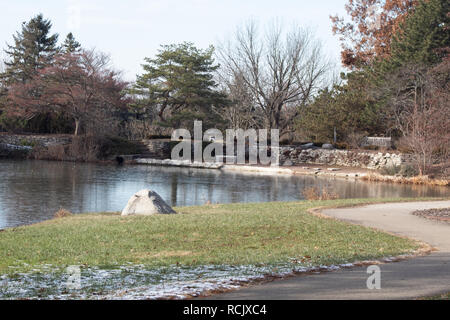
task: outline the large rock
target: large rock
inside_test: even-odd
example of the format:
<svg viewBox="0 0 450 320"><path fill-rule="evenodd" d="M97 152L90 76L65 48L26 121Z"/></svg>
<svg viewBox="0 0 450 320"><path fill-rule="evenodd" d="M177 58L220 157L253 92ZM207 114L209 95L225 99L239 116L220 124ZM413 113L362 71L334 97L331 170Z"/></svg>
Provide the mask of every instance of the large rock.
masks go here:
<svg viewBox="0 0 450 320"><path fill-rule="evenodd" d="M166 214L174 214L176 213L156 192L149 190L145 189L138 192L130 198L126 206L123 210L121 214L122 216L137 215L143 215Z"/></svg>

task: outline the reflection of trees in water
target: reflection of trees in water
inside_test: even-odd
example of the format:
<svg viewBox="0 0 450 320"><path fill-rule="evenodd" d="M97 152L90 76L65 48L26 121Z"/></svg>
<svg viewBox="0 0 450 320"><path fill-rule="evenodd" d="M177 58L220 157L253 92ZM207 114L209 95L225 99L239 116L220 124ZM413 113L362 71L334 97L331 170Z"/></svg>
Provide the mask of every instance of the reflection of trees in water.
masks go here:
<svg viewBox="0 0 450 320"><path fill-rule="evenodd" d="M66 164L55 162L33 161L23 161L21 162L8 162L0 164L2 173L2 181L7 184L7 193L3 193L1 196L4 208L2 214L6 216L7 224L15 224L17 220L27 219L30 222L35 222L43 219L52 217L56 207L72 207L70 201L75 195L78 176L71 167ZM76 195L79 201L83 202L82 195Z"/></svg>
<svg viewBox="0 0 450 320"><path fill-rule="evenodd" d="M175 174L171 174L170 178L171 194L171 205L173 206L177 206L177 200L178 182L177 175Z"/></svg>
<svg viewBox="0 0 450 320"><path fill-rule="evenodd" d="M153 189L174 206L201 205L209 201L213 203L277 201L291 201L303 199L302 190L309 187L326 188L336 193L342 198L363 198L445 196L450 194L449 188L377 183L310 176L270 176L224 172L217 170L210 170L187 168L140 166L109 166L94 164L36 161L0 161L0 227L36 222L53 217L54 212L62 207L74 212L99 211L120 211L134 193L145 188Z"/></svg>

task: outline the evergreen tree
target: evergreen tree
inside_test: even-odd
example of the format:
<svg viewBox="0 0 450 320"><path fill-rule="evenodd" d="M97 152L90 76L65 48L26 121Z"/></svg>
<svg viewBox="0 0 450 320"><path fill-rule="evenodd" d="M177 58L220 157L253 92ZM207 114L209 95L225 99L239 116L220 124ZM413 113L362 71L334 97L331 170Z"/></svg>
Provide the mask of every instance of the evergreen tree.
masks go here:
<svg viewBox="0 0 450 320"><path fill-rule="evenodd" d="M314 102L310 104L304 109L302 114L296 122L297 130L305 140L323 143L325 142L329 143L333 142L335 128L336 130L338 142L346 142L353 147L358 147L355 139L364 135L384 134L388 131L391 124L381 102L372 97L372 90L370 81L364 71L354 71L346 75L342 74L341 77L346 82L340 85L336 85L331 89L325 89L315 98Z"/></svg>
<svg viewBox="0 0 450 320"><path fill-rule="evenodd" d="M71 33L67 34L66 38L63 44L62 45L62 51L66 53L70 53L79 52L81 49L81 44L77 41L75 39L72 33L70 32Z"/></svg>
<svg viewBox="0 0 450 320"><path fill-rule="evenodd" d="M9 57L9 61L5 61L6 69L3 78L7 84L18 82L25 82L30 79L36 74L37 70L41 69L50 64L57 51L56 45L58 38L58 34L49 35L52 24L50 20L44 19L43 15L39 14L26 23L22 23L22 30L13 35L14 45L7 45L8 49L4 51Z"/></svg>
<svg viewBox="0 0 450 320"><path fill-rule="evenodd" d="M206 50L199 50L190 43L184 43L177 45L166 45L160 50L155 59L146 58L143 66L145 73L137 77L137 82L130 92L142 98L137 103L143 107L157 113L160 124L173 127L178 126L185 121L200 120L213 124L217 119L213 119L212 106L221 107L227 103L225 95L215 90L217 84L213 79L213 72L217 70L218 66L214 64L212 47Z"/></svg>
<svg viewBox="0 0 450 320"><path fill-rule="evenodd" d="M447 0L431 0L425 1L421 0L414 13L405 22L402 26L401 30L394 38L392 45L392 57L390 63L397 67L402 65L414 63L418 64L433 65L439 63L445 55L445 51L450 48L450 2Z"/></svg>

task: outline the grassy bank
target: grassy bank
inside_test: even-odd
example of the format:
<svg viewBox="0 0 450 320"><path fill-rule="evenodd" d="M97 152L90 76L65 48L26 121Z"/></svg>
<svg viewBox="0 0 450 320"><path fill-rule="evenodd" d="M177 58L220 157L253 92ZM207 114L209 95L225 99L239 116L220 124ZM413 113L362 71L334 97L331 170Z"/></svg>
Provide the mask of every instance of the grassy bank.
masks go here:
<svg viewBox="0 0 450 320"><path fill-rule="evenodd" d="M426 176L402 177L392 176L387 175L387 176L375 173L371 173L360 178L364 181L373 182L383 182L394 183L405 184L418 185L441 186L450 186L450 180L442 178L443 179L438 179L430 178Z"/></svg>
<svg viewBox="0 0 450 320"><path fill-rule="evenodd" d="M178 208L179 215L162 215L147 217L123 217L111 213L74 215L70 217L55 219L29 226L14 228L0 232L0 274L30 271L43 265L62 267L70 265L96 266L104 268L127 264L142 264L149 268L173 265L193 266L210 265L256 265L263 264L275 265L292 261L307 265L329 265L403 254L418 248L417 243L363 227L350 225L343 222L316 217L306 211L311 208L321 206L354 205L378 200L334 200L284 203L236 204ZM400 199L382 200L384 202Z"/></svg>

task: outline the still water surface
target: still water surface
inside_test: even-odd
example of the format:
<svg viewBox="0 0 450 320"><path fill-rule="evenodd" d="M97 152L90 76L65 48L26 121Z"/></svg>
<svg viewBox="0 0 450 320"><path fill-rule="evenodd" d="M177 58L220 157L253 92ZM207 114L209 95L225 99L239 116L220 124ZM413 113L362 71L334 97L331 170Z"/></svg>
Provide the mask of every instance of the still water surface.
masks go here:
<svg viewBox="0 0 450 320"><path fill-rule="evenodd" d="M260 202L273 201L293 201L303 199L302 190L312 186L322 187L326 186L343 198L424 197L441 197L450 195L449 187L437 187L415 186L356 181L308 176L265 176L250 174L226 173L215 170L209 170L169 167L158 167L133 165L121 166L79 163L36 161L18 161L0 160L0 229L10 227L33 223L52 218L54 212L61 208L65 208L75 213L90 212L121 211L131 196L139 190L146 188L156 191L172 206L202 205L209 201L213 203Z"/></svg>

